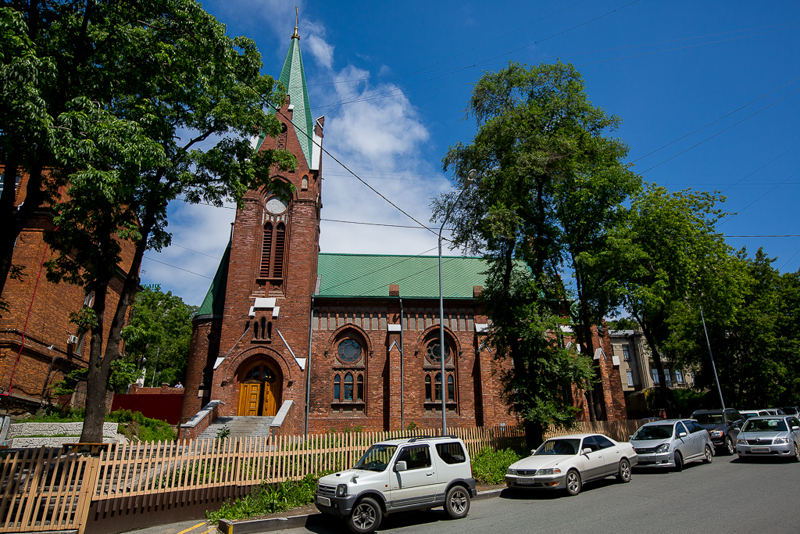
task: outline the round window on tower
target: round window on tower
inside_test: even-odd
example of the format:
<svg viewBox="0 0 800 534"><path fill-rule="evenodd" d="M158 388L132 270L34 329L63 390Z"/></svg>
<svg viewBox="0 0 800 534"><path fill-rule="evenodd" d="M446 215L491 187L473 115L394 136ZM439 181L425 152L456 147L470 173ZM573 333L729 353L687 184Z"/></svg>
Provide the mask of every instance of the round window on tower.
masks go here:
<svg viewBox="0 0 800 534"><path fill-rule="evenodd" d="M279 215L285 212L288 206L286 202L277 197L272 197L267 200L265 205L266 209L270 214L275 215Z"/></svg>
<svg viewBox="0 0 800 534"><path fill-rule="evenodd" d="M360 344L355 339L347 338L342 340L338 347L338 359L344 363L356 363L361 359L362 351Z"/></svg>

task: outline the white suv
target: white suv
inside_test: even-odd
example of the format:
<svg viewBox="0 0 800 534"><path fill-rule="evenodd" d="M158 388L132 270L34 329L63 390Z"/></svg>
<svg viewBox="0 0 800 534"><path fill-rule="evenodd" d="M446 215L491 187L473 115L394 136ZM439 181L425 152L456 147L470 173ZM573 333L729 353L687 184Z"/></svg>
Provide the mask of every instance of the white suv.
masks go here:
<svg viewBox="0 0 800 534"><path fill-rule="evenodd" d="M316 506L322 512L346 519L350 530L359 534L370 533L377 529L383 517L393 512L420 509L425 510L442 505L451 518L461 518L467 516L470 505L470 498L476 495L475 481L472 477L469 454L461 439L451 436L391 440L377 443L367 451L352 469L323 477L319 480L315 497Z"/></svg>

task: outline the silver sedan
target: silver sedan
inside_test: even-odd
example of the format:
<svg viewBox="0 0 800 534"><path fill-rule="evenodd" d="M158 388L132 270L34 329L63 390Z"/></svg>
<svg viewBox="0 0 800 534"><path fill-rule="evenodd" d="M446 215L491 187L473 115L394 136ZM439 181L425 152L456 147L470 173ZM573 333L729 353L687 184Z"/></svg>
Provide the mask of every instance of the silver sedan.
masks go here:
<svg viewBox="0 0 800 534"><path fill-rule="evenodd" d="M693 461L702 461L709 464L712 460L714 448L708 432L694 420L662 420L645 424L631 437L631 442L639 457L639 467L652 467L682 470L685 463Z"/></svg>
<svg viewBox="0 0 800 534"><path fill-rule="evenodd" d="M800 461L800 420L795 416L766 416L751 418L747 420L738 436L736 450L742 462L757 457L787 457L792 458L796 461Z"/></svg>

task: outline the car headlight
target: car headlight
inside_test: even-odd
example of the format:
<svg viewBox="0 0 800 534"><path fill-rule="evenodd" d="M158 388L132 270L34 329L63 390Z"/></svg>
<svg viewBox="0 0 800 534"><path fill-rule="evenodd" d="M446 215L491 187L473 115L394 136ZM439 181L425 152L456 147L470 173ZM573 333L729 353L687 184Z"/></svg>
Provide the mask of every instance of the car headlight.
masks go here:
<svg viewBox="0 0 800 534"><path fill-rule="evenodd" d="M748 442L744 439L740 438L736 440L737 445L746 445L747 443Z"/></svg>
<svg viewBox="0 0 800 534"><path fill-rule="evenodd" d="M721 430L714 430L710 432L710 436L713 437L720 437L723 435L723 431Z"/></svg>
<svg viewBox="0 0 800 534"><path fill-rule="evenodd" d="M517 473L516 469L509 468L507 471L507 474L510 475L516 475Z"/></svg>
<svg viewBox="0 0 800 534"><path fill-rule="evenodd" d="M549 469L542 469L538 470L536 474L539 475L556 475L561 473L561 472L560 468L551 468Z"/></svg>
<svg viewBox="0 0 800 534"><path fill-rule="evenodd" d="M663 443L656 448L655 453L664 453L669 452L670 447L668 443Z"/></svg>
<svg viewBox="0 0 800 534"><path fill-rule="evenodd" d="M791 441L787 438L775 438L773 442L775 444L786 444L790 442Z"/></svg>
<svg viewBox="0 0 800 534"><path fill-rule="evenodd" d="M336 496L339 497L343 497L347 495L347 484L338 484L336 490Z"/></svg>

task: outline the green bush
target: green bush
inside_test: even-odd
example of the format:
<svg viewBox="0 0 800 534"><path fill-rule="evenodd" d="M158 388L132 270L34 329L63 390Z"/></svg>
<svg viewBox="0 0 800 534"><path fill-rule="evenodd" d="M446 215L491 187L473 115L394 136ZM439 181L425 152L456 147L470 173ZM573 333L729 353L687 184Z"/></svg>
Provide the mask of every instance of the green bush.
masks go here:
<svg viewBox="0 0 800 534"><path fill-rule="evenodd" d="M108 414L105 421L126 424L136 423L138 426L138 439L141 441L172 441L176 439L176 433L169 424L165 421L149 418L142 415L141 412L132 412L131 410L121 409Z"/></svg>
<svg viewBox="0 0 800 534"><path fill-rule="evenodd" d="M472 460L472 466L473 476L478 483L493 484L500 484L504 482L507 469L513 463L521 459L519 455L511 449L507 449L498 451L488 448L483 448Z"/></svg>
<svg viewBox="0 0 800 534"><path fill-rule="evenodd" d="M317 482L319 478L327 473L309 474L299 481L289 481L277 484L268 484L263 482L248 495L242 498L224 503L218 511L207 511L206 516L213 523L218 523L220 519L235 520L240 520L268 514L281 512L295 507L313 503Z"/></svg>

